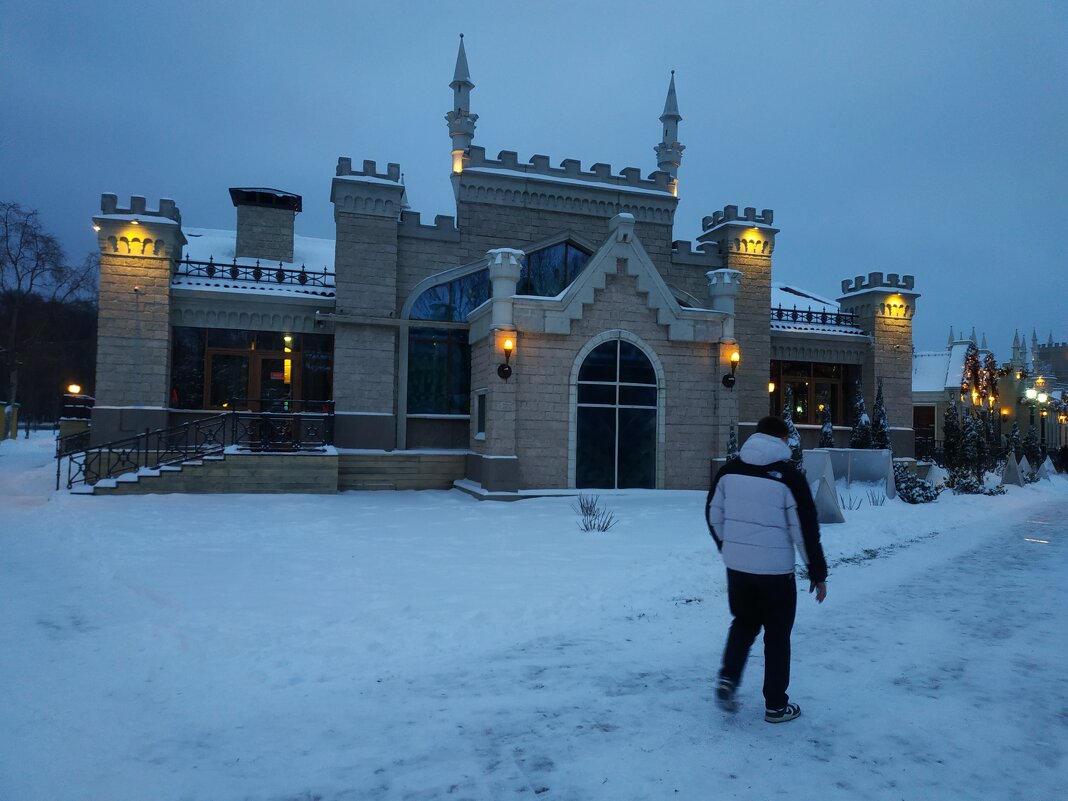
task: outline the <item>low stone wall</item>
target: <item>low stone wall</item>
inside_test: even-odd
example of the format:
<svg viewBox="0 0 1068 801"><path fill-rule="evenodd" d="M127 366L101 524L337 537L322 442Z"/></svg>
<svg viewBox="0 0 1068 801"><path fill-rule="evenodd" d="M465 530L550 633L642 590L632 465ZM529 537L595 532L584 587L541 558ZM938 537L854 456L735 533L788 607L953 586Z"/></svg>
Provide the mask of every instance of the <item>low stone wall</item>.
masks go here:
<svg viewBox="0 0 1068 801"><path fill-rule="evenodd" d="M356 451L340 451L338 467L338 490L357 490L451 489L454 481L465 477L466 450L448 451Z"/></svg>

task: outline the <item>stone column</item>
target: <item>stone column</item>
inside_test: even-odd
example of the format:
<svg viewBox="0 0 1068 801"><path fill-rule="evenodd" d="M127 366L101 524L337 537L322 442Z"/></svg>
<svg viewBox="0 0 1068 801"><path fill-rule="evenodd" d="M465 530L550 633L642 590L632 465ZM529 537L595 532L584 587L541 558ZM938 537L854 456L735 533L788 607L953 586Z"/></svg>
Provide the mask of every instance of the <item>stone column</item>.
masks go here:
<svg viewBox="0 0 1068 801"><path fill-rule="evenodd" d="M161 199L159 210L148 210L144 196L132 196L128 208L119 208L115 194L101 196L101 213L93 218L101 253L100 266L96 394L96 403L93 414L92 441L97 444L141 433L145 430L166 427L169 407L171 351L170 290L172 268L186 241L181 229L181 216L173 200Z"/></svg>

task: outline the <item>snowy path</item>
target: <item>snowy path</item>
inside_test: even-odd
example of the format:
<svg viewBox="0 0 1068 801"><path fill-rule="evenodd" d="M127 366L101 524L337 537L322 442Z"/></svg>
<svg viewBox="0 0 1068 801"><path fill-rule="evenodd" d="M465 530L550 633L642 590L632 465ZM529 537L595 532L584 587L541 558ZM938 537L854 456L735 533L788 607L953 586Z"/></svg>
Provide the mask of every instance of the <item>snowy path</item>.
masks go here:
<svg viewBox="0 0 1068 801"><path fill-rule="evenodd" d="M457 493L348 493L334 497L171 496L84 498L53 493L49 441L32 440L0 446L0 794L2 801L383 799L506 801L510 799L907 799L1062 800L1068 738L1068 683L1064 671L1068 624L1068 480L1016 489L1001 498L943 498L925 508L896 503L851 512L849 522L823 530L832 570L829 599L821 608L803 594L795 632L792 695L805 708L801 720L775 727L761 721L759 654L751 659L739 715L725 719L709 692L727 622L721 567L701 522L702 494L681 492L604 494L621 523L606 536L578 533L568 498L538 499L512 504L479 503Z"/></svg>

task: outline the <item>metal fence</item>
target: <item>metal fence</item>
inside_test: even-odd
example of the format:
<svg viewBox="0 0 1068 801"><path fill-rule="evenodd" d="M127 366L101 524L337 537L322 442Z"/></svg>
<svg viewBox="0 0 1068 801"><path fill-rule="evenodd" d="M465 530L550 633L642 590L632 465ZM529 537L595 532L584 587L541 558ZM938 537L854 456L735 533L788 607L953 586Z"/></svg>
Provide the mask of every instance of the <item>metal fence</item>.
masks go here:
<svg viewBox="0 0 1068 801"><path fill-rule="evenodd" d="M284 267L281 261L276 267L262 265L258 259L254 265L239 265L235 259L231 264L213 262L213 258L206 262L186 259L174 262L173 275L212 279L226 279L312 288L335 289L335 274L325 268L321 270L309 270L303 265L298 269ZM317 294L334 295L332 291Z"/></svg>

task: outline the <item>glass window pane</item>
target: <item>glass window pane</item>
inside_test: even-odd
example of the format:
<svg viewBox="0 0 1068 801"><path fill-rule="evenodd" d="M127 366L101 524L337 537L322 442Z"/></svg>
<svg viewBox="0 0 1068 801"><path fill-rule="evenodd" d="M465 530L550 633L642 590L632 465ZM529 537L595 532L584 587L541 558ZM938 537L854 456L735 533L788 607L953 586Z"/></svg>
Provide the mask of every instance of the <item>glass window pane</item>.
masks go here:
<svg viewBox="0 0 1068 801"><path fill-rule="evenodd" d="M812 422L809 417L809 387L808 383L800 382L791 382L789 385L793 394L793 402L792 417L794 422L803 423L807 423Z"/></svg>
<svg viewBox="0 0 1068 801"><path fill-rule="evenodd" d="M332 370L333 336L307 334L302 336L302 357L303 365L301 394L304 401L326 401L332 399ZM318 411L311 406L305 406L306 411Z"/></svg>
<svg viewBox="0 0 1068 801"><path fill-rule="evenodd" d="M829 409L832 416L832 423L835 418L836 411L839 405L837 395L839 386L837 384L817 382L815 385L814 400L815 406L815 417L814 422L822 422L824 408Z"/></svg>
<svg viewBox="0 0 1068 801"><path fill-rule="evenodd" d="M572 245L568 244L567 251L567 283L570 284L579 275L589 262L590 255Z"/></svg>
<svg viewBox="0 0 1068 801"><path fill-rule="evenodd" d="M632 409L620 408L619 413L619 455L618 488L655 488L656 422L656 411L651 409Z"/></svg>
<svg viewBox="0 0 1068 801"><path fill-rule="evenodd" d="M556 296L564 289L566 264L565 257L566 244L562 243L533 253L528 257L530 287L529 294L541 296Z"/></svg>
<svg viewBox="0 0 1068 801"><path fill-rule="evenodd" d="M616 410L596 407L578 407L577 412L577 441L576 486L580 488L615 488L615 426Z"/></svg>
<svg viewBox="0 0 1068 801"><path fill-rule="evenodd" d="M211 379L210 392L211 406L215 408L223 408L224 404L229 405L232 400L247 398L248 394L248 376L249 360L247 356L236 355L214 354L211 359Z"/></svg>
<svg viewBox="0 0 1068 801"><path fill-rule="evenodd" d="M578 376L578 381L598 381L615 382L617 378L617 347L618 340L611 340L598 346L588 354L583 363Z"/></svg>
<svg viewBox="0 0 1068 801"><path fill-rule="evenodd" d="M255 347L257 351L268 351L283 352L285 347L293 347L292 343L285 343L284 338L285 334L282 332L256 331L255 340L256 344Z"/></svg>
<svg viewBox="0 0 1068 801"><path fill-rule="evenodd" d="M616 405L616 384L607 385L601 384L586 384L580 383L578 386L578 404L603 404Z"/></svg>
<svg viewBox="0 0 1068 801"><path fill-rule="evenodd" d="M808 362L800 362L788 361L782 363L782 374L784 377L788 376L799 377L810 377L812 365Z"/></svg>
<svg viewBox="0 0 1068 801"><path fill-rule="evenodd" d="M452 321L464 321L469 313L486 301L490 295L490 283L488 270L484 269L453 281L453 300Z"/></svg>
<svg viewBox="0 0 1068 801"><path fill-rule="evenodd" d="M620 405L641 406L656 406L657 398L657 391L656 387L640 387L620 385L619 401Z"/></svg>
<svg viewBox="0 0 1068 801"><path fill-rule="evenodd" d="M238 329L208 329L208 343L209 347L232 349L251 350L255 333L250 331Z"/></svg>
<svg viewBox="0 0 1068 801"><path fill-rule="evenodd" d="M841 365L835 364L813 363L813 376L821 378L828 378L841 379Z"/></svg>
<svg viewBox="0 0 1068 801"><path fill-rule="evenodd" d="M421 294L416 300L411 309L410 318L421 320L451 320L450 285L445 283L432 287Z"/></svg>
<svg viewBox="0 0 1068 801"><path fill-rule="evenodd" d="M171 407L185 409L204 408L205 329L182 327L173 327L172 332L172 369L170 403Z"/></svg>
<svg viewBox="0 0 1068 801"><path fill-rule="evenodd" d="M453 414L470 414L470 351L467 341L467 331L451 330L448 338L449 364L448 368L449 372L448 377L449 394L446 405L446 413Z"/></svg>
<svg viewBox="0 0 1068 801"><path fill-rule="evenodd" d="M656 384L656 377L654 369L647 356L636 346L629 342L619 341L620 353L620 374L619 381L628 383Z"/></svg>
<svg viewBox="0 0 1068 801"><path fill-rule="evenodd" d="M476 396L476 407L477 411L476 418L476 433L480 434L484 434L486 430L486 410L487 398L486 393L481 393Z"/></svg>
<svg viewBox="0 0 1068 801"><path fill-rule="evenodd" d="M438 329L412 329L409 339L408 388L408 413L441 414L447 412L447 381L449 357L447 335L445 331Z"/></svg>

